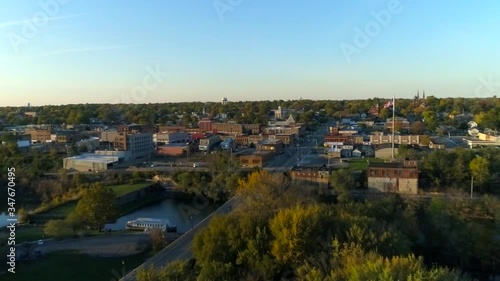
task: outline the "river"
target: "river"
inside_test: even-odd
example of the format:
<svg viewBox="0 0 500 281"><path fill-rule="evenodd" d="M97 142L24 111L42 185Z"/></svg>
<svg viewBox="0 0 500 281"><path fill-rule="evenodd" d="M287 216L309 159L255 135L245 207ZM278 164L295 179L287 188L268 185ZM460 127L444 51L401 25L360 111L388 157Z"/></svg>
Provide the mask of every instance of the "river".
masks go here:
<svg viewBox="0 0 500 281"><path fill-rule="evenodd" d="M118 218L116 222L111 224L106 224L105 228L113 230L124 230L126 222L130 220L134 220L138 218L151 218L168 219L170 223L177 226L177 231L181 233L185 232L208 216L220 206L220 204L213 203L207 199L200 197L196 197L190 200L170 199L166 199L163 201L137 210L133 212Z"/></svg>
<svg viewBox="0 0 500 281"><path fill-rule="evenodd" d="M18 216L14 217L10 217L7 213L0 213L0 227L2 227L2 228L10 224L11 222L12 224L12 221L8 221L8 219L18 218L16 217Z"/></svg>

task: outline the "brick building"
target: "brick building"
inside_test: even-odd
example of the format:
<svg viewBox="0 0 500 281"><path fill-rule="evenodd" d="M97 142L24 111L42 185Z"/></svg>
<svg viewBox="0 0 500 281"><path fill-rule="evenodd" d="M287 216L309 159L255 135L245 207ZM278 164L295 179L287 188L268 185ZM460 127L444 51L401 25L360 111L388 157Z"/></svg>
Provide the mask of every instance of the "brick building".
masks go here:
<svg viewBox="0 0 500 281"><path fill-rule="evenodd" d="M368 174L368 188L376 189L382 192L392 192L412 194L418 194L418 165L416 160L408 161L393 163L373 163L369 165Z"/></svg>
<svg viewBox="0 0 500 281"><path fill-rule="evenodd" d="M266 152L261 152L253 154L247 155L243 155L239 157L240 162L243 167L251 168L256 167L263 167L268 161L272 160L274 156L273 152L268 151Z"/></svg>
<svg viewBox="0 0 500 281"><path fill-rule="evenodd" d="M292 179L302 181L318 182L319 183L328 184L328 181L330 173L330 169L325 166L316 167L310 166L294 166L290 171L290 175Z"/></svg>
<svg viewBox="0 0 500 281"><path fill-rule="evenodd" d="M31 135L31 141L34 142L41 143L50 142L51 140L51 130L45 129L28 129L30 130L26 130L25 133Z"/></svg>

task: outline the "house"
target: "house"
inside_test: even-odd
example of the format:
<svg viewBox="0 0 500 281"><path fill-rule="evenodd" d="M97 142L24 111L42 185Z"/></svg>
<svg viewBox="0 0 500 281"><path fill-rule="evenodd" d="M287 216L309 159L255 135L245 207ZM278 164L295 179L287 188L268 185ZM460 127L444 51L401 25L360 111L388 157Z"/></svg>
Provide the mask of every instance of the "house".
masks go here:
<svg viewBox="0 0 500 281"><path fill-rule="evenodd" d="M471 136L476 137L478 136L480 132L476 127L473 127L468 130L468 134Z"/></svg>
<svg viewBox="0 0 500 281"><path fill-rule="evenodd" d="M362 152L362 151L356 148L356 150L355 148L352 152L352 157L357 158L361 158L363 153Z"/></svg>
<svg viewBox="0 0 500 281"><path fill-rule="evenodd" d="M467 123L469 128L475 128L479 125L474 121L470 121Z"/></svg>
<svg viewBox="0 0 500 281"><path fill-rule="evenodd" d="M429 144L429 148L434 149L445 149L445 141L443 139L439 138L431 138Z"/></svg>
<svg viewBox="0 0 500 281"><path fill-rule="evenodd" d="M377 190L383 192L391 192L411 194L418 194L418 176L419 174L417 161L413 160L407 160L403 162L381 163L370 163L368 170L368 188Z"/></svg>

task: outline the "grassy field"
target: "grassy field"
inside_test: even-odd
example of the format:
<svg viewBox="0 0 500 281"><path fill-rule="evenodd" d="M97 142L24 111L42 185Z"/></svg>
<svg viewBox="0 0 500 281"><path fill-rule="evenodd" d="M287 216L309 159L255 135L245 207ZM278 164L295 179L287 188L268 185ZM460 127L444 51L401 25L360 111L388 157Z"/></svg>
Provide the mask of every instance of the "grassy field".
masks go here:
<svg viewBox="0 0 500 281"><path fill-rule="evenodd" d="M72 201L67 203L66 203L57 207L47 210L48 211L33 216L32 220L37 222L38 223L45 223L49 220L54 219L65 219L67 215L73 211L76 207L78 201Z"/></svg>
<svg viewBox="0 0 500 281"><path fill-rule="evenodd" d="M41 260L19 263L16 267L15 281L30 281L34 280L47 281L65 281L69 280L76 281L101 281L118 280L127 272L133 269L144 262L151 255L145 253L133 256L116 258L97 258L83 255L73 251L64 251L46 254ZM0 280L4 280L4 276L0 276Z"/></svg>
<svg viewBox="0 0 500 281"><path fill-rule="evenodd" d="M144 182L146 183L130 184L122 185L108 186L114 190L117 196L121 196L126 194L152 185L152 183L148 182Z"/></svg>
<svg viewBox="0 0 500 281"><path fill-rule="evenodd" d="M383 163L384 161L383 159L373 158L363 158L359 159L350 159L349 164L349 169L353 171L360 170L367 170L368 168L368 161L371 163Z"/></svg>

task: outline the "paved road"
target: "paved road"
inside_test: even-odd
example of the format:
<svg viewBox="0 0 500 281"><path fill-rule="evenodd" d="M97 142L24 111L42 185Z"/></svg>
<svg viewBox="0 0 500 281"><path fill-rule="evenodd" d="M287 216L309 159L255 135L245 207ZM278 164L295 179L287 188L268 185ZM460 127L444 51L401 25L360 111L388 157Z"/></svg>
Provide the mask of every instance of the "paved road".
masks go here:
<svg viewBox="0 0 500 281"><path fill-rule="evenodd" d="M186 260L192 258L192 253L191 248L194 236L199 230L207 226L212 218L217 214L224 214L230 212L237 199L233 197L214 212L194 227L172 243L160 252L121 279L123 281L129 281L136 280L135 276L138 269L141 268L148 268L152 266L155 268L159 269L170 262L176 260L182 259Z"/></svg>
<svg viewBox="0 0 500 281"><path fill-rule="evenodd" d="M36 242L30 242L31 246L30 249L34 251L38 250L43 254L51 252L67 250L76 250L84 254L103 257L109 257L130 256L141 252L146 246L149 239L149 233L132 233L92 237L88 237L58 241L53 239L44 240L43 245L40 245ZM20 250L16 253L21 253L26 249L24 244L17 246Z"/></svg>

